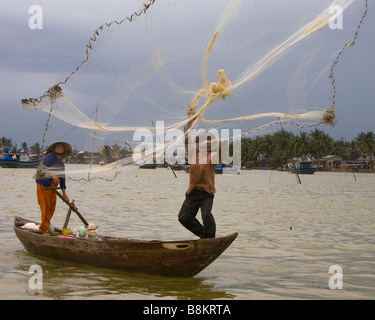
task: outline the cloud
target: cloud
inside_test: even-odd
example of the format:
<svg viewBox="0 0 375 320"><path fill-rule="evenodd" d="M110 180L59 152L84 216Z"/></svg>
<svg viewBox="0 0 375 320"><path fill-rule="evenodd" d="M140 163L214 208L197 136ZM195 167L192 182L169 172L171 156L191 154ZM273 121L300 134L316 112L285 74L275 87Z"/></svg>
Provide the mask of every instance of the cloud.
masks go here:
<svg viewBox="0 0 375 320"><path fill-rule="evenodd" d="M13 112L15 119L10 121L0 118L0 136L13 132L16 124L39 133L47 114L23 112L20 103L22 98L39 96L55 83L62 81L84 60L87 43L95 30L105 22L124 19L142 6L143 0L101 0L59 1L41 0L37 2L43 9L43 30L31 30L27 24L31 16L27 9L36 2L24 0L11 1L0 0L0 37L4 45L0 48L0 112L10 118ZM340 130L340 125L351 125L364 131L374 129L370 120L375 118L373 104L375 91L371 78L375 63L372 54L375 50L371 32L375 27L373 12L370 7L369 15L362 28L356 46L345 54L337 69L339 119L337 127L333 130L333 134L338 136L343 135L350 138L353 133L345 129ZM176 2L175 9L186 19L193 19L198 30L204 22L205 29L213 31L221 14L222 7L211 7L212 1L200 0L199 5L199 15L189 16L198 8L189 0ZM278 24L282 32L284 12L292 14L291 7L300 5L300 1L288 1L289 7L285 5L279 8L279 0L272 0L272 6L267 6L263 3L249 2L244 3L265 14L269 11L274 13L276 18L280 15ZM363 9L363 1L357 1L350 8L350 15L344 15L344 31L353 30ZM169 24L163 27L176 37L180 34L181 30L176 27L178 21L173 16L173 29ZM259 31L269 23L274 26L276 21L264 21L261 14L251 18L260 22ZM84 92L93 96L79 96L82 101L86 99L92 105L96 93L85 88ZM230 40L231 35L237 35L229 24L225 40ZM145 24L146 29L152 25L154 17L150 13ZM38 123L37 129L29 127L28 119ZM238 62L246 63L248 56L244 55L237 58ZM20 130L16 134L21 137L30 135ZM155 2L159 9L164 0L160 0ZM191 30L192 35L200 36L197 30ZM34 140L41 139L41 134L37 133ZM83 83L88 87L90 81ZM80 86L75 94L79 95ZM334 31L339 37L340 31ZM260 41L263 35L259 32ZM319 0L319 4L327 2ZM225 42L223 49L229 44ZM255 92L261 96L263 92ZM37 119L38 114L42 120ZM157 13L163 13L162 9ZM9 123L14 124L10 128Z"/></svg>

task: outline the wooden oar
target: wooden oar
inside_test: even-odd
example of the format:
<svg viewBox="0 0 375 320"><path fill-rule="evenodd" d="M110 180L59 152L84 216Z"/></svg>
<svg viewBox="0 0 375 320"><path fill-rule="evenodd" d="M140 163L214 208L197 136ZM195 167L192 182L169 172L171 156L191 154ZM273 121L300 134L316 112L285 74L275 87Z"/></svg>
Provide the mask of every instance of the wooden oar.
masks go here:
<svg viewBox="0 0 375 320"><path fill-rule="evenodd" d="M82 215L78 210L73 201L72 203L71 203L66 200L61 193L56 190L61 188L57 188L47 187L43 189L50 190L52 190L62 201L66 203L73 212L75 212L80 219L84 224L86 226L88 226L88 223Z"/></svg>
<svg viewBox="0 0 375 320"><path fill-rule="evenodd" d="M68 225L70 218L72 209L69 207L65 220L63 227L63 229L66 229ZM71 202L72 205L74 205L74 200L75 202L74 198Z"/></svg>

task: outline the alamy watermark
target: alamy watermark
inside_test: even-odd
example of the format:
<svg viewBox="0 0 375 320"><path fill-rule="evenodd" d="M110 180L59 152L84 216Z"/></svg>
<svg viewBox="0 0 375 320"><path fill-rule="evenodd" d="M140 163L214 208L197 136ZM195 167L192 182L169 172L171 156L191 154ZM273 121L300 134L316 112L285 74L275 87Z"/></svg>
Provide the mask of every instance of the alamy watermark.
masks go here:
<svg viewBox="0 0 375 320"><path fill-rule="evenodd" d="M29 28L33 30L38 29L43 29L43 10L41 6L39 5L33 5L29 7L28 13L33 15L29 18L28 23Z"/></svg>
<svg viewBox="0 0 375 320"><path fill-rule="evenodd" d="M43 271L41 266L39 265L31 265L28 272L30 275L30 277L28 283L29 289L34 290L42 290L43 288Z"/></svg>
<svg viewBox="0 0 375 320"><path fill-rule="evenodd" d="M140 142L133 150L133 159L136 164L147 164L151 163L162 164L167 163L172 165L176 163L183 164L193 164L197 163L204 164L210 163L215 164L225 163L237 168L241 167L241 129L232 129L232 137L230 129L221 129L220 131L216 129L191 129L185 134L183 130L177 129L165 130L164 121L157 121L154 130L144 128L136 130L133 136L133 141ZM232 157L229 151L231 142L232 144Z"/></svg>
<svg viewBox="0 0 375 320"><path fill-rule="evenodd" d="M331 267L330 265L329 272L330 274L334 274L329 278L328 284L330 289L333 290L342 290L343 288L343 270L341 266L339 265L332 265Z"/></svg>
<svg viewBox="0 0 375 320"><path fill-rule="evenodd" d="M329 28L333 30L338 29L343 29L343 10L341 6L337 5L333 5L329 7L329 14L331 14L332 15L329 20Z"/></svg>
<svg viewBox="0 0 375 320"><path fill-rule="evenodd" d="M30 29L34 30L39 29L43 29L43 8L39 5L33 5L29 7L28 13L32 15L29 19L28 21L28 25ZM337 29L343 29L343 10L341 6L339 5L331 5L329 8L329 14L333 15L329 18L329 25L330 29L334 30Z"/></svg>

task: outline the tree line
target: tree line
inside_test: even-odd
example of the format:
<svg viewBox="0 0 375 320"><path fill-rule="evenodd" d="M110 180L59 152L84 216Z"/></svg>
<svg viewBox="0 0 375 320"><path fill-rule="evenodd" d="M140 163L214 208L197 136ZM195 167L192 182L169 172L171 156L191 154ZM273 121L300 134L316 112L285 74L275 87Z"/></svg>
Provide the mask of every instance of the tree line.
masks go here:
<svg viewBox="0 0 375 320"><path fill-rule="evenodd" d="M130 145L125 141L126 147L121 147L117 142L111 146L109 145L104 145L99 148L97 152L92 153L87 151L83 152L80 152L74 148L72 154L72 155L68 161L75 163L85 163L89 162L96 163L103 162L107 163L115 161L124 158L130 154L132 149ZM39 142L34 143L30 148L26 142L22 142L19 146L13 142L11 138L7 138L3 136L0 140L0 151L3 152L7 150L13 152L30 151L34 151L38 152L42 151L41 146Z"/></svg>
<svg viewBox="0 0 375 320"><path fill-rule="evenodd" d="M0 145L1 149L8 149L9 147L13 147L17 150L14 151L26 150L24 151L40 151L41 146L39 142L34 143L30 148L26 142L22 142L19 148L15 143L13 143L11 138L8 138L3 136L0 140Z"/></svg>
<svg viewBox="0 0 375 320"><path fill-rule="evenodd" d="M255 163L258 163L267 158L267 163L273 167L279 167L288 163L292 157L312 157L318 160L327 155L335 155L339 156L345 160L352 160L361 157L369 159L371 165L374 165L375 141L375 134L371 131L359 133L353 140L347 141L342 138L337 141L321 130L316 128L309 133L301 132L297 135L291 132L282 129L274 133L253 138L242 138L241 143L241 153L242 165L248 167ZM113 161L126 156L132 152L130 144L127 148L122 148L116 143L112 146L102 146L99 150L100 158ZM40 144L37 142L29 149L26 142L22 142L20 150L29 150L40 151ZM12 145L12 140L2 136L1 141L2 150ZM73 154L78 152L74 149Z"/></svg>
<svg viewBox="0 0 375 320"><path fill-rule="evenodd" d="M346 141L342 138L337 140L334 139L324 132L316 128L309 133L301 132L297 135L282 129L272 134L250 138L243 138L241 142L241 153L242 165L248 167L256 164L261 166L261 162L267 159L267 163L273 167L281 167L289 162L292 157L312 157L318 160L327 155L335 155L339 156L345 160L352 160L361 157L370 159L370 164L373 165L373 159L375 151L375 134L371 131L358 133L355 138L350 141Z"/></svg>

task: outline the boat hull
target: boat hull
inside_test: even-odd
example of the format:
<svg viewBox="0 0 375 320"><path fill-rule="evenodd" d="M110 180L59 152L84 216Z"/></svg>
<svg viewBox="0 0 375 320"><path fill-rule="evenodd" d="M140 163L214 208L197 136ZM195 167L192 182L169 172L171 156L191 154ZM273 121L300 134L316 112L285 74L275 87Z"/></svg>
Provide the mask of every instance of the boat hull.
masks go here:
<svg viewBox="0 0 375 320"><path fill-rule="evenodd" d="M1 159L0 162L0 167L7 168L35 168L38 166L39 162L39 161L22 162L17 160L7 160Z"/></svg>
<svg viewBox="0 0 375 320"><path fill-rule="evenodd" d="M93 240L85 238L56 236L45 236L36 231L22 229L21 225L31 221L15 217L14 228L16 235L27 251L33 254L60 260L86 264L102 267L119 269L126 272L151 274L176 277L190 277L199 273L221 255L224 250L231 244L239 233L234 233L225 237L206 239L179 241L147 241L103 236Z"/></svg>
<svg viewBox="0 0 375 320"><path fill-rule="evenodd" d="M316 168L313 167L309 168L299 169L289 168L291 173L306 174L314 174L316 172Z"/></svg>

